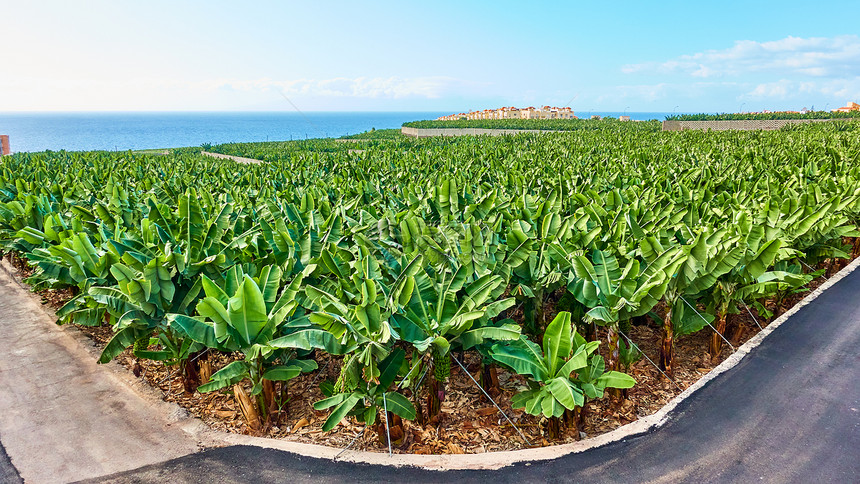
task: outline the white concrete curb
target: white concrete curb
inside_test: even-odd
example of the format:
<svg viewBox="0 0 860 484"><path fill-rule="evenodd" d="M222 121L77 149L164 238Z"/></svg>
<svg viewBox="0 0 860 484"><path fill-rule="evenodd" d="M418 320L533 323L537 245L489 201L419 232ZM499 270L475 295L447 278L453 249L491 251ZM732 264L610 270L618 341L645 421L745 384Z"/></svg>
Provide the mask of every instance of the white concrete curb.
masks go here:
<svg viewBox="0 0 860 484"><path fill-rule="evenodd" d="M824 291L855 270L860 264L859 257L828 280L771 323L755 336L741 346L728 358L653 414L604 434L582 441L545 447L508 451L473 454L416 455L410 454L392 454L363 451L347 451L337 460L377 465L410 466L432 470L483 469L497 469L520 462L548 460L598 447L648 432L663 425L673 416L672 412L678 405L716 377L734 367L754 348L760 345L764 339L803 307L821 295ZM213 437L233 445L247 445L282 450L310 457L333 459L342 449L323 446L212 431L216 433Z"/></svg>
<svg viewBox="0 0 860 484"><path fill-rule="evenodd" d="M819 296L827 289L860 266L859 257L828 280L748 341L729 357L655 413L602 435L582 441L546 447L478 454L430 455L395 454L389 457L387 453L360 451L346 451L337 460L375 465L409 466L431 470L485 469L498 469L520 462L550 460L569 454L577 453L642 434L661 426L673 417L672 412L678 405L713 379L737 365L747 354L794 314ZM160 408L174 422L174 426L193 438L203 447L217 447L229 445L243 445L287 451L303 456L333 460L343 449L332 447L236 434L213 430L197 418L188 416L187 412L176 404L163 402L159 392L136 379L123 367L116 362L103 366L116 379L128 386L144 400ZM77 333L76 339L97 359L98 351L82 333ZM46 309L46 321L52 324L54 315ZM4 260L3 267L10 272L17 272Z"/></svg>

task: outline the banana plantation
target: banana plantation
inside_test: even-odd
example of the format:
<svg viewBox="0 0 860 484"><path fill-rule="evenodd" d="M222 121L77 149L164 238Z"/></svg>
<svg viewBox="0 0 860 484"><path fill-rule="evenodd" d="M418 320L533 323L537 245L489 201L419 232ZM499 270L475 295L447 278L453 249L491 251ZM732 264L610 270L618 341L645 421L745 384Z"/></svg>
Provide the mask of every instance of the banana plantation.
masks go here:
<svg viewBox="0 0 860 484"><path fill-rule="evenodd" d="M715 359L727 348L727 322L747 312L763 325L783 311L791 296L860 251L860 124L824 123L771 132L661 132L655 123L601 123L565 133L413 140L395 136L345 143L326 140L220 145L208 150L264 160L261 164L240 164L201 155L198 149L173 150L168 156L104 152L19 153L0 162L0 237L3 251L27 262L31 272L26 281L36 290L68 289L69 298L57 311L58 323L111 329L99 361L105 363L121 355L159 362L182 376L185 391L230 395L251 433L264 434L285 419L284 402L304 399L321 418L322 433L350 423L374 430L389 446L395 427L439 425L454 373L497 396L501 373L519 382L497 416L530 415L552 443L572 432L579 439L588 406L601 401L619 405L637 383L628 370L643 355L630 335L631 325L649 325L659 337L654 363L670 383L676 371L678 340L704 334ZM291 392L290 380L312 379L322 397L312 400Z"/></svg>

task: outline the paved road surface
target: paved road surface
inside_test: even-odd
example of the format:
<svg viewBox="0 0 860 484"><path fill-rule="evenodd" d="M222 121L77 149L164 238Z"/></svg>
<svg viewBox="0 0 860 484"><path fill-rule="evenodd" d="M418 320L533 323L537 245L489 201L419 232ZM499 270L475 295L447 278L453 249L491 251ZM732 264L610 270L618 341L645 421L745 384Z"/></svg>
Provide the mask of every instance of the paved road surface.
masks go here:
<svg viewBox="0 0 860 484"><path fill-rule="evenodd" d="M134 380L129 373L96 364L95 357L86 348L92 344L74 328L59 327L41 305L39 299L20 286L9 274L10 266L4 261L0 268L0 438L3 448L0 458L0 477L12 476L9 460L25 480L36 483L68 482L78 479L101 476L160 462L199 451L198 441L179 427L194 424L191 420L169 415L169 406L160 402L153 404L144 399L126 380Z"/></svg>
<svg viewBox="0 0 860 484"><path fill-rule="evenodd" d="M680 404L668 424L647 434L555 460L518 465L495 471L459 471L437 472L406 468L396 469L314 459L280 451L241 446L214 449L92 481L108 483L152 482L458 482L504 483L547 482L810 482L860 483L860 269L843 279L784 323L737 365Z"/></svg>
<svg viewBox="0 0 860 484"><path fill-rule="evenodd" d="M20 477L16 469L12 464L1 442L0 445L0 483L5 484L19 483L23 482ZM0 441L2 441L2 435L0 435Z"/></svg>

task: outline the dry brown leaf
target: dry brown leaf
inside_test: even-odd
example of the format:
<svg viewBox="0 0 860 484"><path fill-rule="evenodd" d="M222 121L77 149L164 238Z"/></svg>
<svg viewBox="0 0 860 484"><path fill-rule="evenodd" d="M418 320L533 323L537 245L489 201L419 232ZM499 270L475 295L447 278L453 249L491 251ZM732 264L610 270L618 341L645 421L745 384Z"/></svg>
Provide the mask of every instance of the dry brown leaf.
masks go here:
<svg viewBox="0 0 860 484"><path fill-rule="evenodd" d="M306 418L302 418L295 424L291 430L294 433L298 431L309 424L310 423Z"/></svg>
<svg viewBox="0 0 860 484"><path fill-rule="evenodd" d="M475 412L477 415L482 417L494 414L498 411L495 406L490 406L492 407L487 407L475 410Z"/></svg>
<svg viewBox="0 0 860 484"><path fill-rule="evenodd" d="M447 445L447 449L449 453L454 454L464 454L464 452L462 448L458 445L450 441Z"/></svg>

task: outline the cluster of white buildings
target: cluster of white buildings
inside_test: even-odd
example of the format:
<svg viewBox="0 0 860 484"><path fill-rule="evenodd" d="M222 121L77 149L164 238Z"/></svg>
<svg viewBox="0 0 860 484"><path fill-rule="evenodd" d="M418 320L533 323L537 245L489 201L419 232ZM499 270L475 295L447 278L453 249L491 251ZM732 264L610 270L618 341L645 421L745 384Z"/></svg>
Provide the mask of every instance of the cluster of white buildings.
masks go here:
<svg viewBox="0 0 860 484"><path fill-rule="evenodd" d="M848 102L846 106L838 108L832 110L832 112L847 112L860 111L860 104L853 102Z"/></svg>
<svg viewBox="0 0 860 484"><path fill-rule="evenodd" d="M436 120L446 121L459 120L513 119L577 119L573 111L570 107L558 107L544 106L540 108L530 107L525 108L507 107L503 107L496 109L488 109L455 114L440 117Z"/></svg>

